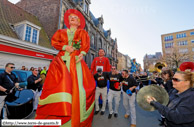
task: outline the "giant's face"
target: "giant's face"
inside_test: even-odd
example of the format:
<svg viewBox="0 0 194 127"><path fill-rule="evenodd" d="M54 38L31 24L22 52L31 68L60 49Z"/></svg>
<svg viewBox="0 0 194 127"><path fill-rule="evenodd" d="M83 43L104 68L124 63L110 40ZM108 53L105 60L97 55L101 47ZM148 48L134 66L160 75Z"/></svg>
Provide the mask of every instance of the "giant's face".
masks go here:
<svg viewBox="0 0 194 127"><path fill-rule="evenodd" d="M80 20L78 16L74 14L70 14L69 17L69 23L70 27L72 25L78 26L76 27L80 26Z"/></svg>

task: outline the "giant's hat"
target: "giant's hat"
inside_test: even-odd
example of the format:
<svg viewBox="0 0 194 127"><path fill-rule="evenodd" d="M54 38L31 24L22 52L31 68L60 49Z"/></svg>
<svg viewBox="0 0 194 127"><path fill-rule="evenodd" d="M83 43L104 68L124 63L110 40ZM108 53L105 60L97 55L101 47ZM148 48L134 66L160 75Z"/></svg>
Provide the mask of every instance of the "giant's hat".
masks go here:
<svg viewBox="0 0 194 127"><path fill-rule="evenodd" d="M73 9L69 9L65 12L64 17L64 22L68 29L69 28L70 28L69 22L69 18L68 18L70 14L74 14L78 16L80 20L80 26L77 28L82 29L84 29L85 25L85 19L81 12L77 11L79 10Z"/></svg>

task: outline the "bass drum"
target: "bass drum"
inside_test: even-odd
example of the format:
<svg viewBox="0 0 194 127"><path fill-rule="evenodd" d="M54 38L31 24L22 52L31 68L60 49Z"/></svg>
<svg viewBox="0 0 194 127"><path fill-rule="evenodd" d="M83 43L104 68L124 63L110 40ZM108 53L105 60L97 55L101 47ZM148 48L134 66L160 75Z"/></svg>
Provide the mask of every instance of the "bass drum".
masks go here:
<svg viewBox="0 0 194 127"><path fill-rule="evenodd" d="M7 108L7 115L8 119L22 119L26 118L32 114L33 112L33 100L34 94L32 90L26 89L25 90L17 91L15 93L15 97L16 99L14 101L10 102L6 101L5 103Z"/></svg>

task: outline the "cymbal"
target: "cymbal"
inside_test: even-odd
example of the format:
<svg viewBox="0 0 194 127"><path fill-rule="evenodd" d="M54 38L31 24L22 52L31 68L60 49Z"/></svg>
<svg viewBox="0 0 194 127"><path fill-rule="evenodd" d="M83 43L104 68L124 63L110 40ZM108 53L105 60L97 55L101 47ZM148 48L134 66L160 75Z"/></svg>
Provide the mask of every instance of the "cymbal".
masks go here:
<svg viewBox="0 0 194 127"><path fill-rule="evenodd" d="M167 105L169 101L169 97L168 94L165 89L159 86L155 85L150 85L146 86L140 89L140 90L137 94L137 99L136 97L137 103L142 109L143 109L147 111L154 111L155 109L154 107L150 105L147 101L147 97L153 97L157 100L156 101L163 105Z"/></svg>

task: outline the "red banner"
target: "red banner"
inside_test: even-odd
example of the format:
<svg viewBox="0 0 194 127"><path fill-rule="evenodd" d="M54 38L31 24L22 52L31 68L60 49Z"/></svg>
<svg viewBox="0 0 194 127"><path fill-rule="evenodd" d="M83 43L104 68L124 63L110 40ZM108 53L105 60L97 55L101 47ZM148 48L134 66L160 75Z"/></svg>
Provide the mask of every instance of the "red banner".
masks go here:
<svg viewBox="0 0 194 127"><path fill-rule="evenodd" d="M43 54L45 53L36 52L24 49L14 47L1 44L0 45L0 51L10 53L18 54L28 56L36 57L40 58L49 59L51 60L55 57L53 55Z"/></svg>

